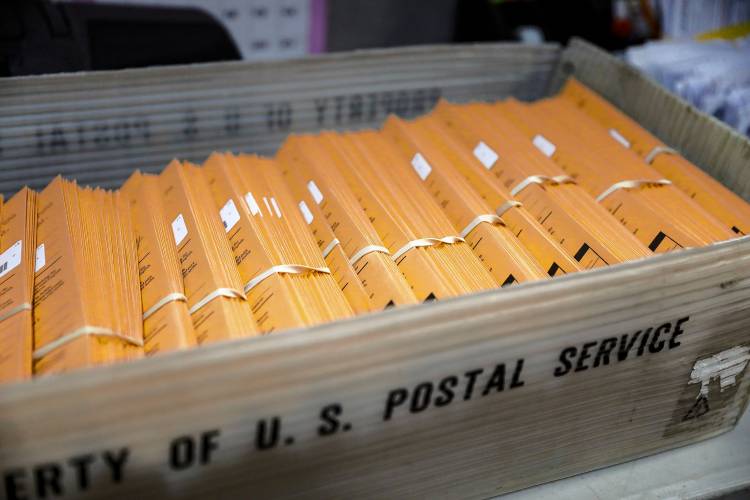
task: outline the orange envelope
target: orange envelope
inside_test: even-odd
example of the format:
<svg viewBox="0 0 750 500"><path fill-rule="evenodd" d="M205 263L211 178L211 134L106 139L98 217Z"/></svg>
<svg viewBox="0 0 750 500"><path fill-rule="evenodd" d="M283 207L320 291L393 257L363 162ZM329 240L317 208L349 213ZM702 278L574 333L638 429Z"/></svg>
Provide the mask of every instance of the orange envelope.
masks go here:
<svg viewBox="0 0 750 500"><path fill-rule="evenodd" d="M405 163L395 148L376 132L359 132L340 135L329 133L320 134L319 142L328 155L328 166L346 180L383 240L391 256L420 300L439 299L494 288L500 284L487 271L427 191L417 184L411 190L402 183L392 167L400 162Z"/></svg>
<svg viewBox="0 0 750 500"><path fill-rule="evenodd" d="M220 220L213 203L208 185L201 169L194 165L173 160L158 177L166 220L170 227L181 271L187 302L199 344L254 335L259 333L246 298L242 290L242 282Z"/></svg>
<svg viewBox="0 0 750 500"><path fill-rule="evenodd" d="M277 160L283 176L295 200L304 202L309 207L317 205L323 214L323 218L313 217L308 224L316 238L325 232L324 226L330 227L349 262L353 267L372 304L377 311L388 307L417 303L417 298L401 272L391 258L389 250L346 183L335 170L329 168L330 156L320 145L318 136L293 136L288 138L277 154Z"/></svg>
<svg viewBox="0 0 750 500"><path fill-rule="evenodd" d="M611 142L610 137L597 136L596 130L577 117L572 122L570 116L575 110L560 107L566 103L548 101L527 105L510 100L495 105L494 109L503 116L512 120L540 150L540 154L548 155L615 216L652 251L659 252L693 246L699 246L723 239L725 233L719 223L678 190L663 180L660 174L638 160L624 156L627 151L611 147L604 139Z"/></svg>
<svg viewBox="0 0 750 500"><path fill-rule="evenodd" d="M40 374L53 373L140 357L143 351L143 336L135 241L128 203L119 193L100 189L82 188L58 176L39 194L37 209L37 243L34 284L33 314L34 322L34 372Z"/></svg>
<svg viewBox="0 0 750 500"><path fill-rule="evenodd" d="M367 290L359 279L357 273L332 230L325 221L325 217L319 206L311 198L299 199L298 208L308 227L308 232L314 240L342 292L346 298L354 313L358 314L377 310L378 309Z"/></svg>
<svg viewBox="0 0 750 500"><path fill-rule="evenodd" d="M456 166L462 160L446 148L438 132L421 120L406 122L392 115L385 123L383 134L396 145L405 160L411 163L411 168L404 162L396 164L393 169L408 186L424 185L456 228L460 228L459 235L465 238L474 252L499 284L529 281L549 277L534 256L525 248L496 211L496 207L492 207L478 194ZM423 178L412 165L416 162L422 162L432 170ZM502 204L508 210L519 209L520 203L515 204L508 198Z"/></svg>
<svg viewBox="0 0 750 500"><path fill-rule="evenodd" d="M163 352L192 347L198 344L188 309L181 273L171 232L166 221L162 204L158 176L135 172L122 187L121 191L128 200L133 218L138 258L138 267L144 330L144 351L147 356Z"/></svg>
<svg viewBox="0 0 750 500"><path fill-rule="evenodd" d="M4 204L0 196L0 257L0 383L29 379L32 374L32 353L33 347L32 308L36 227L36 192L24 187Z"/></svg>
<svg viewBox="0 0 750 500"><path fill-rule="evenodd" d="M352 311L325 262L290 195L273 160L252 156L214 153L206 162L203 168L214 198L216 210L222 221L228 238L257 324L264 333L286 329L313 325L351 316Z"/></svg>
<svg viewBox="0 0 750 500"><path fill-rule="evenodd" d="M614 218L555 163L539 153L528 138L486 105L474 104L459 106L441 102L426 120L441 128L455 149L461 150L466 160L457 164L479 192L489 199L498 191L506 193L508 189L543 226L549 236L561 245L569 256L573 258L584 268L598 267L648 256L651 252Z"/></svg>
<svg viewBox="0 0 750 500"><path fill-rule="evenodd" d="M571 77L559 95L571 101L574 105L594 119L605 128L614 140L624 147L630 149L640 156L663 176L671 181L688 195L698 204L723 223L736 234L741 235L750 233L750 205L707 173L691 163L677 152L663 143L641 126L593 91Z"/></svg>

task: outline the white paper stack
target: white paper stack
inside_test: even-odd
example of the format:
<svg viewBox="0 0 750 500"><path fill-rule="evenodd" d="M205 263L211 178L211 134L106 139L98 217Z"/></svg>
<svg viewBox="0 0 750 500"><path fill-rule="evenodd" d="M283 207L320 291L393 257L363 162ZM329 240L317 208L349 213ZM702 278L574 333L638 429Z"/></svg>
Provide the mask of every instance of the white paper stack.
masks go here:
<svg viewBox="0 0 750 500"><path fill-rule="evenodd" d="M654 42L629 49L626 53L626 60L651 76L671 91L693 104L699 109L724 121L746 135L750 135L750 38L731 41L715 40L701 42L693 40L678 40Z"/></svg>

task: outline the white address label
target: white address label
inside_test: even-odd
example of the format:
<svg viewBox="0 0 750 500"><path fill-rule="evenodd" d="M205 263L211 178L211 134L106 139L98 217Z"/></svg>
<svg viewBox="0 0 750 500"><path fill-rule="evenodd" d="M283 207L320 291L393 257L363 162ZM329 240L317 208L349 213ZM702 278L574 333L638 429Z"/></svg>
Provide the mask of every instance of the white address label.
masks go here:
<svg viewBox="0 0 750 500"><path fill-rule="evenodd" d="M310 180L307 185L308 190L311 194L316 204L320 204L323 199L323 195L313 180Z"/></svg>
<svg viewBox="0 0 750 500"><path fill-rule="evenodd" d="M182 214L178 214L178 215L172 222L172 228L175 241L176 245L179 245L184 239L187 235L188 231Z"/></svg>
<svg viewBox="0 0 750 500"><path fill-rule="evenodd" d="M280 209L275 198L276 197L271 197L271 203L278 218L281 218L282 216Z"/></svg>
<svg viewBox="0 0 750 500"><path fill-rule="evenodd" d="M314 218L312 213L307 205L304 200L303 200L299 202L299 207L304 219L308 225L312 222Z"/></svg>
<svg viewBox="0 0 750 500"><path fill-rule="evenodd" d="M259 206L251 192L247 192L244 197L250 211L253 216L260 214L262 218L262 214Z"/></svg>
<svg viewBox="0 0 750 500"><path fill-rule="evenodd" d="M37 272L46 265L45 245L41 244L36 248L35 259L35 272Z"/></svg>
<svg viewBox="0 0 750 500"><path fill-rule="evenodd" d="M22 241L20 239L0 255L0 277L2 277L11 271L21 263L22 253Z"/></svg>
<svg viewBox="0 0 750 500"><path fill-rule="evenodd" d="M496 152L482 141L480 141L474 149L473 152L474 156L483 164L486 169L491 169L499 157Z"/></svg>
<svg viewBox="0 0 750 500"><path fill-rule="evenodd" d="M542 135L536 135L532 141L533 143L545 156L550 157L555 153L556 146Z"/></svg>
<svg viewBox="0 0 750 500"><path fill-rule="evenodd" d="M219 213L225 229L225 232L229 232L236 224L240 220L240 215L233 200L230 198L226 203L220 210Z"/></svg>
<svg viewBox="0 0 750 500"><path fill-rule="evenodd" d="M425 158L419 153L416 153L411 161L412 166L419 176L423 181L428 177L431 172L432 168Z"/></svg>
<svg viewBox="0 0 750 500"><path fill-rule="evenodd" d="M610 136L626 148L630 148L631 146L630 142L615 129L611 128L609 131Z"/></svg>

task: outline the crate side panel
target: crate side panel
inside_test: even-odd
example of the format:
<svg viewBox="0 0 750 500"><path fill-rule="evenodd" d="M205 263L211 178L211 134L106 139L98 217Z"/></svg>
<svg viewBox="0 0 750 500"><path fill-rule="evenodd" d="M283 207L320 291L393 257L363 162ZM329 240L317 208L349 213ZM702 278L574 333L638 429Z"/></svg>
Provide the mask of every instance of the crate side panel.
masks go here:
<svg viewBox="0 0 750 500"><path fill-rule="evenodd" d="M135 168L158 172L174 157L201 162L213 151L227 150L272 154L289 133L316 132L322 129L354 129L379 126L390 112L409 118L428 112L440 96L458 102L479 99L496 99L511 95L528 99L544 94L561 49L555 45L528 47L512 44L457 45L349 52L284 62L260 63L242 62L0 79L0 192L11 193L25 184L38 189L59 173L76 178L80 183L117 187Z"/></svg>
<svg viewBox="0 0 750 500"><path fill-rule="evenodd" d="M0 473L33 490L36 470L60 470L60 488L72 498L81 488L73 462L91 456L89 489L98 497L173 496L204 498L217 494L298 497L428 496L437 494L484 497L571 475L709 437L733 427L745 403L748 384L747 367L722 393L715 380L709 385L710 410L690 422L682 419L690 412L685 403L697 387L689 381L694 362L734 347L750 345L750 239L746 238L709 248L695 249L584 274L355 319L304 331L210 347L157 359L0 389ZM124 479L114 483L110 460L127 454ZM615 339L617 346L607 362L595 360L605 339Z"/></svg>
<svg viewBox="0 0 750 500"><path fill-rule="evenodd" d="M599 93L680 153L744 198L750 201L750 140L720 121L701 112L687 102L668 91L637 69L580 39L574 39L562 54L550 87L550 94L556 93L564 83L567 77L574 76Z"/></svg>

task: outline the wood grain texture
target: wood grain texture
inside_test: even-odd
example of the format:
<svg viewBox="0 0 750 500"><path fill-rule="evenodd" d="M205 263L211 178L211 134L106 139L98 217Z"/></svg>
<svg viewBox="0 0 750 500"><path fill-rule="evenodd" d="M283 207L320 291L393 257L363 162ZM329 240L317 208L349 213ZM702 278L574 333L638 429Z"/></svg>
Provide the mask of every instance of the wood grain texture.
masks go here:
<svg viewBox="0 0 750 500"><path fill-rule="evenodd" d="M321 497L443 495L482 497L577 473L701 439L730 429L747 401L748 377L739 378L735 397L717 409L722 417L711 426L664 437L696 359L749 341L750 321L746 306L750 293L750 239L745 238L707 248L695 249L563 278L358 318L308 330L217 345L155 359L3 388L0 404L0 469L64 460L81 453L128 446L131 451L126 478L120 485L108 485L107 470L99 465L95 497L178 494L201 498L220 491L230 499L243 491L266 495ZM400 406L389 421L382 420L389 391L483 368L488 371L502 361L510 368L523 357L523 386L481 397L485 376L478 379L474 397L411 414ZM679 347L556 378L553 373L561 349L627 333L688 316ZM169 470L169 445L172 438L220 428L219 448L210 464L181 471ZM254 445L257 419L281 415L283 434L295 436L295 444L258 452ZM327 438L316 436L321 406L339 401L353 429ZM74 477L68 472L66 491L75 491Z"/></svg>
<svg viewBox="0 0 750 500"><path fill-rule="evenodd" d="M59 486L62 498L217 498L486 497L632 459L713 436L731 429L747 406L750 384L747 368L722 392L715 381L709 385L708 413L688 419L700 387L688 383L694 362L729 348L750 345L750 236L707 247L690 249L612 267L414 307L387 311L310 329L220 344L146 360L0 388L0 475L5 483L0 498L8 498L8 478L30 498L40 498L40 484L49 499ZM686 154L706 168L716 160L734 173L748 145L708 118L680 114L671 99L634 72L628 91L650 98L652 107L666 106L664 113L632 112L650 130L668 129L669 113L686 122L682 134L709 134L725 146L705 154L685 136L659 136L684 142ZM554 376L565 348L597 352L605 338L626 338L670 324L661 340L669 342L679 320L683 333L654 353L645 345L640 356L638 340L622 361L614 350L608 364L584 357L585 369ZM594 51L595 64L588 59L591 49L575 41L564 55L574 62L574 75L618 103L617 62ZM270 82L301 69L312 73L333 67L323 60L250 66ZM274 449L257 449L258 422L269 424L273 417L280 417L280 441ZM468 56L507 49L479 47L433 49L447 62L452 49L469 67L482 61ZM331 56L330 61L379 68L385 54ZM128 454L119 482L105 461L125 449ZM90 453L86 488L71 460ZM340 404L338 432L324 435L331 423L320 416ZM724 176L729 186L742 192L744 173ZM584 72L590 62L611 80L609 84ZM94 86L113 75L92 75L80 78ZM164 74L189 78L189 69L169 68ZM19 86L11 103L29 102ZM454 376L453 399L448 403L445 389ZM30 81L30 91L47 84L40 79ZM498 377L500 363L505 369L501 392ZM494 71L512 72L515 67L499 65ZM142 72L156 81L161 72ZM467 83L467 95L476 89Z"/></svg>
<svg viewBox="0 0 750 500"><path fill-rule="evenodd" d="M202 163L212 152L226 150L272 154L289 133L333 129L353 129L379 126L390 112L407 117L427 112L440 96L456 101L503 98L512 95L530 100L544 93L561 48L553 44L533 47L507 44L437 46L348 52L289 61L259 63L231 62L1 79L0 92L0 192L13 193L25 184L35 188L43 186L58 172L85 183L117 188L134 170L159 171L174 157Z"/></svg>

